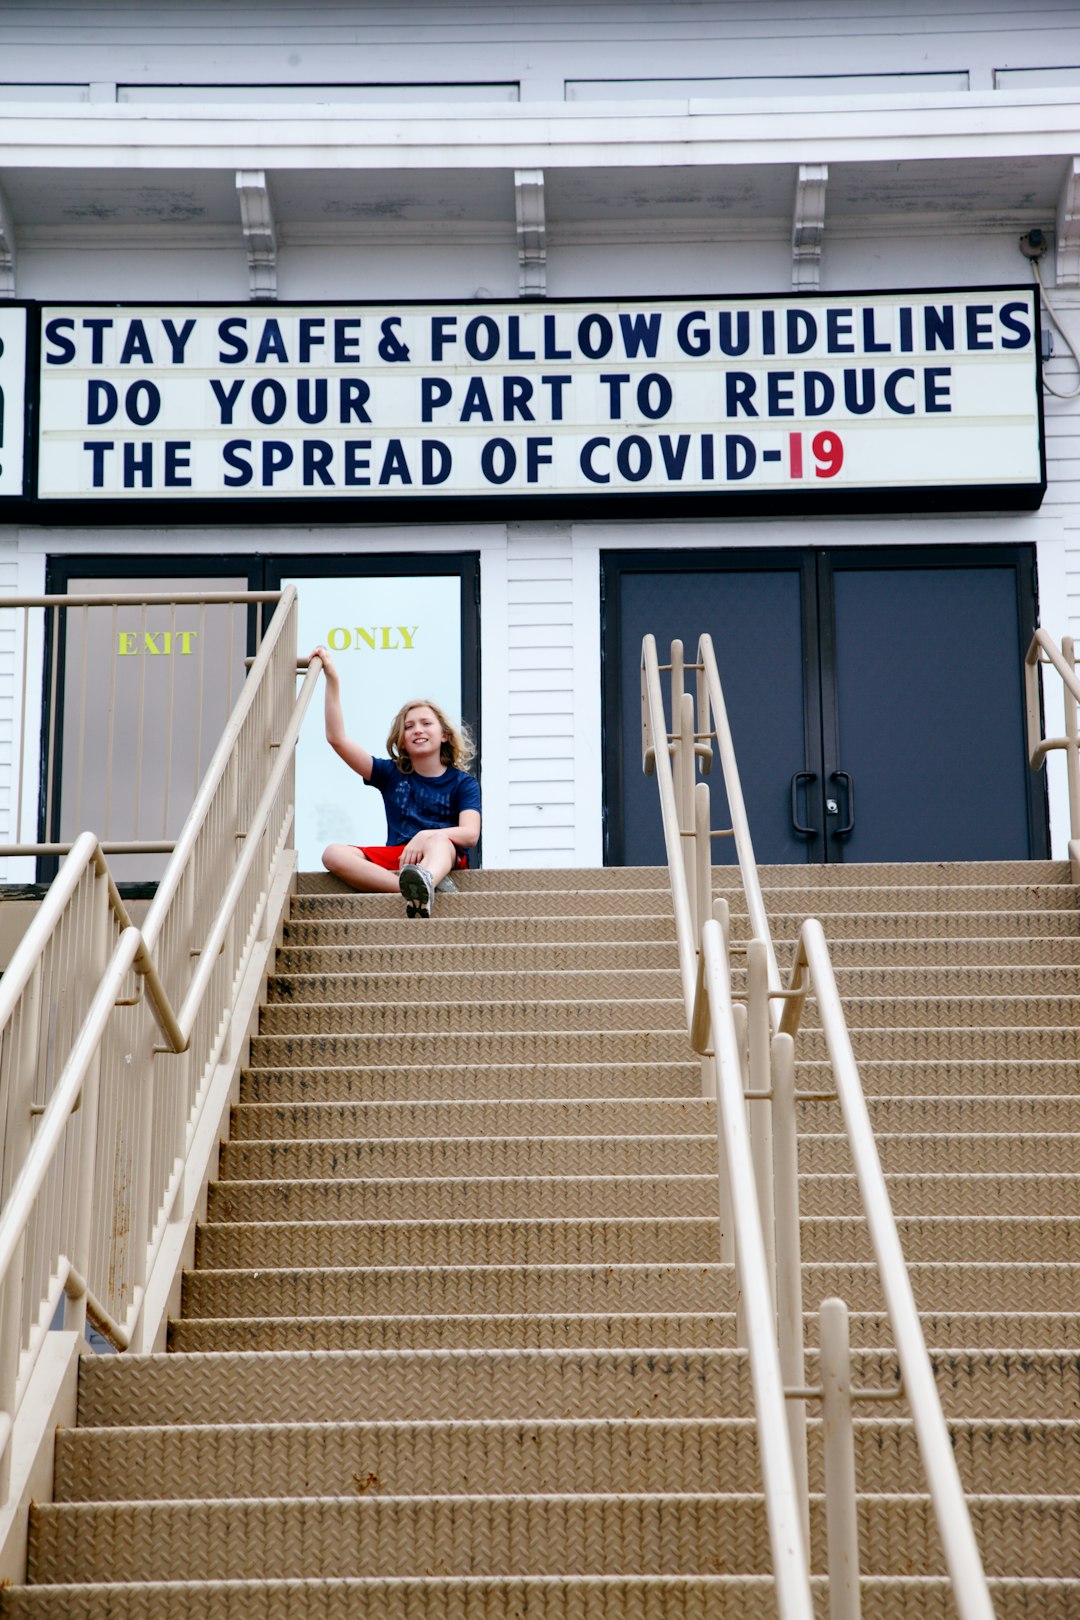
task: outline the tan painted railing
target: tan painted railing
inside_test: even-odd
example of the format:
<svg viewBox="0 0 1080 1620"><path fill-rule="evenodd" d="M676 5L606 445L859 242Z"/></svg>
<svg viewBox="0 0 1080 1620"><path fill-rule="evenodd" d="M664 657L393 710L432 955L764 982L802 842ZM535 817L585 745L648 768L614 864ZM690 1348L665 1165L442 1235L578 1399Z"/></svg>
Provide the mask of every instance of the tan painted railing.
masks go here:
<svg viewBox="0 0 1080 1620"><path fill-rule="evenodd" d="M238 1059L261 995L267 959L293 878L293 772L296 737L321 669L313 664L296 694L296 590L284 591L140 929L132 924L96 835L78 836L0 984L0 1083L3 1135L0 1193L0 1431L3 1500L8 1492L13 1424L62 1300L65 1327L81 1332L88 1317L116 1348L150 1349L160 1342L168 1297L221 1133Z"/></svg>
<svg viewBox="0 0 1080 1620"><path fill-rule="evenodd" d="M1041 769L1050 751L1065 750L1066 759L1070 825L1069 856L1073 882L1080 882L1080 728L1078 724L1078 702L1080 698L1080 679L1076 672L1075 644L1072 637L1062 637L1060 648L1046 630L1040 628L1034 634L1025 658L1025 687L1029 759L1032 770ZM1064 710L1065 736L1044 738L1039 683L1039 669L1041 665L1055 668L1062 679Z"/></svg>
<svg viewBox="0 0 1080 1620"><path fill-rule="evenodd" d="M993 1620L993 1607L934 1380L821 924L811 919L802 924L788 986L781 988L711 638L701 637L696 662L687 666L681 642L673 643L669 665L659 665L654 637L647 636L642 655L643 767L658 778L683 990L692 1045L702 1057L703 1092L717 1097L722 1255L736 1264L739 1341L749 1353L778 1610L782 1620L811 1614L806 1402L821 1401L825 1446L826 1533L831 1620L857 1620L861 1611L852 1405L857 1401L908 1400L960 1620ZM852 1389L847 1306L836 1298L820 1303L819 1386L806 1385L798 1180L797 1101L839 1101L899 1361L900 1383L888 1390ZM832 1068L833 1090L795 1092L795 1041L809 996L815 997ZM751 937L744 946L732 944L728 903L712 895L712 839L728 836L735 842ZM715 741L733 826L712 829L710 789L696 774L708 774ZM745 952L745 993L732 992L732 957ZM672 729L667 728L660 672L670 669ZM697 702L684 688L687 669L697 673Z"/></svg>

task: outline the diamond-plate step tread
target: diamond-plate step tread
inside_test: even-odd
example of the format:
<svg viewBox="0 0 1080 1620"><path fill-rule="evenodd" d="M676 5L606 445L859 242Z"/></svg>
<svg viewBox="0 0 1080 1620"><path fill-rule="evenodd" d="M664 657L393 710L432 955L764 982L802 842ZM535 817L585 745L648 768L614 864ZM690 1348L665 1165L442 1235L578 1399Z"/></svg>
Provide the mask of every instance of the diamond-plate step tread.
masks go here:
<svg viewBox="0 0 1080 1620"><path fill-rule="evenodd" d="M715 1135L619 1137L487 1137L475 1138L282 1141L225 1143L221 1153L222 1178L259 1179L347 1176L404 1178L434 1176L707 1174L715 1165ZM877 1136L880 1158L886 1173L978 1170L1033 1174L1046 1168L1046 1143L1041 1137L1020 1133L943 1133L922 1135L880 1132ZM807 1172L842 1172L850 1169L850 1148L845 1134L806 1135L800 1145L800 1168ZM1060 1133L1054 1137L1054 1166L1067 1174L1080 1171L1080 1134Z"/></svg>
<svg viewBox="0 0 1080 1620"><path fill-rule="evenodd" d="M518 916L526 911L532 917L582 916L596 918L627 916L671 917L670 890L659 887L589 888L575 884L561 889L533 888L463 891L453 896L438 896L431 919L413 919L418 926L435 926L444 918L457 922ZM399 894L355 894L344 892L331 895L298 895L292 903L291 916L296 921L405 920L404 902ZM1034 885L1024 891L1003 885L987 889L971 888L972 905L996 903L999 907L1024 903L1046 909L1067 909L1068 890ZM733 905L739 905L742 897L733 891Z"/></svg>
<svg viewBox="0 0 1080 1620"><path fill-rule="evenodd" d="M789 884L796 872L801 884L831 888L880 882L931 883L944 886L1013 881L1068 884L1071 880L1069 862L1050 860L979 860L975 861L860 862L826 865L765 863L758 867L762 888ZM663 866L628 866L600 868L472 868L454 877L466 890L565 888L577 884L590 887L669 887L668 870ZM351 893L348 886L321 869L297 874L297 893ZM721 891L741 887L741 878L733 864L714 868L714 887Z"/></svg>
<svg viewBox="0 0 1080 1620"><path fill-rule="evenodd" d="M595 916L580 912L569 916L502 915L455 920L444 912L429 919L421 930L398 914L380 917L293 918L284 922L283 947L327 947L352 948L430 945L500 946L519 944L568 944L654 941L669 948L674 942L674 924L670 909L663 913L618 913ZM819 904L812 911L823 923L829 941L919 940L928 942L971 939L1077 938L1080 934L1080 917L1073 909L1028 907L991 910L937 910L884 913L879 910L830 912ZM777 911L770 905L769 918L775 942L795 940L808 911ZM740 912L732 917L733 938L744 939L749 935L748 917Z"/></svg>
<svg viewBox="0 0 1080 1620"><path fill-rule="evenodd" d="M606 1001L664 996L675 1000L682 992L676 963L665 967L656 962L650 969L630 970L624 966L521 970L459 968L455 970L371 971L293 975L278 971L269 981L269 1006L311 1004L371 1003L428 1001L434 1003L489 1001L507 1002L577 1000ZM1031 984L1031 993L1067 993L1076 987L1076 977L1067 969L1026 970L1042 974L1046 982Z"/></svg>
<svg viewBox="0 0 1080 1620"><path fill-rule="evenodd" d="M734 1308L734 1280L728 1266L698 1261L661 1263L607 1262L575 1264L329 1267L316 1270L269 1267L193 1271L184 1273L182 1314L199 1317L352 1315L360 1312L422 1314L619 1311L676 1312ZM907 1267L919 1310L1072 1311L1080 1284L1080 1264L1015 1262L913 1262ZM803 1263L804 1303L814 1310L823 1298L838 1294L854 1309L881 1309L882 1296L876 1268L870 1261Z"/></svg>
<svg viewBox="0 0 1080 1620"><path fill-rule="evenodd" d="M241 1075L241 1102L283 1105L294 1102L362 1102L417 1103L448 1100L567 1101L600 1098L701 1098L701 1062L693 1055L682 1062L654 1063L643 1061L564 1063L447 1064L436 1061L422 1067L389 1063L379 1066L329 1064L310 1068L247 1068ZM1077 1068L1075 1059L1015 1060L986 1059L945 1061L862 1060L859 1068L865 1095L1063 1095L1071 1099L1078 1094ZM831 1073L825 1060L796 1061L796 1079L800 1089L821 1092L830 1089Z"/></svg>
<svg viewBox="0 0 1080 1620"><path fill-rule="evenodd" d="M623 1131L629 1134L695 1134L715 1127L715 1105L697 1095L676 1099L551 1100L430 1101L390 1103L323 1102L261 1105L241 1104L233 1109L230 1140L341 1139L476 1137L490 1134L601 1135Z"/></svg>
<svg viewBox="0 0 1080 1620"><path fill-rule="evenodd" d="M776 1603L772 1576L484 1577L268 1581L107 1583L0 1589L0 1615L15 1620L242 1620L776 1620ZM949 1582L939 1577L863 1577L861 1597L864 1620L957 1620ZM1020 1578L989 1580L996 1620L1075 1620L1080 1581L1064 1578ZM829 1620L827 1579L815 1576L811 1583L815 1620Z"/></svg>
<svg viewBox="0 0 1080 1620"><path fill-rule="evenodd" d="M461 1100L557 1100L624 1097L701 1098L701 1063L692 1053L681 1061L627 1060L623 1061L504 1063L445 1063L432 1052L433 1061L421 1067L390 1062L374 1067L325 1064L314 1068L249 1067L241 1074L242 1103L287 1103L293 1101L371 1101L406 1102ZM1066 1068L1075 1080L1074 1066L1061 1064L1063 1091Z"/></svg>
<svg viewBox="0 0 1080 1620"><path fill-rule="evenodd" d="M169 1349L187 1352L238 1351L335 1351L418 1349L547 1349L734 1348L737 1340L734 1312L715 1311L691 1313L606 1312L587 1314L374 1315L294 1317L173 1318L169 1327ZM979 1349L1054 1349L1077 1344L1080 1333L1080 1312L922 1312L923 1335L929 1346ZM852 1343L865 1349L890 1347L893 1332L884 1311L855 1311L848 1316ZM816 1346L819 1336L819 1317L810 1310L804 1316L804 1343Z"/></svg>
<svg viewBox="0 0 1080 1620"><path fill-rule="evenodd" d="M91 1357L80 1362L78 1422L91 1426L185 1423L197 1412L201 1422L350 1421L445 1417L478 1409L488 1417L711 1417L719 1413L749 1416L749 1370L745 1352L722 1349L660 1351L604 1350L298 1352ZM1075 1350L976 1351L955 1348L934 1350L931 1360L946 1417L1080 1419L1080 1391ZM892 1388L899 1374L893 1352L857 1348L852 1355L854 1387ZM812 1349L807 1356L808 1380L816 1374L817 1358Z"/></svg>
<svg viewBox="0 0 1080 1620"><path fill-rule="evenodd" d="M430 1265L657 1263L719 1260L721 1239L718 1216L633 1216L601 1219L562 1218L429 1221L413 1220L355 1222L203 1223L197 1233L197 1269ZM898 1232L907 1262L955 1260L961 1253L967 1262L1067 1262L1080 1255L1080 1219L1017 1216L899 1217ZM872 1260L873 1251L865 1218L831 1216L802 1218L802 1255L804 1262Z"/></svg>
<svg viewBox="0 0 1080 1620"><path fill-rule="evenodd" d="M681 1420L490 1421L482 1419L422 1423L202 1425L58 1431L53 1488L56 1502L234 1499L261 1495L269 1479L283 1496L521 1493L646 1492L663 1479L683 1491L713 1491L721 1480L728 1489L754 1490L760 1477L754 1420L713 1418ZM949 1432L966 1491L1066 1494L1074 1490L1080 1453L1080 1423L953 1421ZM926 1483L911 1420L860 1418L854 1424L857 1475L862 1491L920 1492ZM807 1422L811 1490L823 1490L823 1439L820 1419Z"/></svg>
<svg viewBox="0 0 1080 1620"><path fill-rule="evenodd" d="M885 914L907 911L999 911L1019 909L1077 911L1080 899L1073 884L1005 881L958 885L898 882L844 884L824 889L820 884L801 882L802 869L787 868L787 880L768 885L766 908L769 914L830 915L854 912ZM671 915L670 891L659 886L587 887L573 878L565 886L466 890L437 900L431 923L445 916L458 920L515 915L525 911L534 916ZM401 918L403 907L400 896L342 893L295 896L291 912L292 920L364 920ZM727 898L733 915L746 915L746 899L737 885L714 886L714 892Z"/></svg>
<svg viewBox="0 0 1080 1620"><path fill-rule="evenodd" d="M384 944L373 938L369 944L284 946L277 951L275 972L282 975L389 974L508 971L612 970L631 971L677 969L677 951L673 939L667 942L622 940L543 943ZM1080 966L1080 937L1048 937L1043 938L849 939L831 941L829 954L837 971L860 970L986 968L1023 969L1037 967L1064 970ZM779 961L791 962L793 940L777 938L774 942Z"/></svg>
<svg viewBox="0 0 1080 1620"><path fill-rule="evenodd" d="M44 1504L31 1508L28 1579L60 1582L122 1574L131 1579L182 1578L195 1568L203 1578L283 1578L430 1573L459 1574L588 1574L769 1573L771 1560L763 1501L758 1494L622 1493L603 1495L301 1497L192 1502ZM1062 1496L969 1496L969 1509L987 1574L1052 1575L1059 1571L1046 1565L1061 1556L1069 1569L1080 1565L1080 1503ZM861 1566L880 1574L945 1573L932 1507L925 1495L891 1493L858 1497ZM810 1567L822 1574L825 1565L824 1502L817 1494L810 1501Z"/></svg>
<svg viewBox="0 0 1080 1620"><path fill-rule="evenodd" d="M862 1030L903 1029L933 1030L941 1027L975 1029L1080 1027L1080 995L921 995L871 996L844 994L845 1016L854 1041ZM818 1024L817 1001L809 999L804 1013L802 1029L810 1030Z"/></svg>
<svg viewBox="0 0 1080 1620"><path fill-rule="evenodd" d="M230 1140L425 1139L534 1134L595 1136L623 1132L633 1135L699 1134L715 1128L715 1104L693 1096L679 1099L538 1100L355 1102L242 1103L232 1109ZM1070 1098L1027 1093L1002 1096L958 1096L872 1097L867 1100L872 1124L881 1131L942 1131L1080 1133L1080 1095ZM800 1130L837 1131L842 1125L839 1103L799 1102Z"/></svg>
<svg viewBox="0 0 1080 1620"><path fill-rule="evenodd" d="M211 1186L208 1213L212 1220L340 1220L529 1218L551 1216L691 1215L709 1217L716 1213L718 1198L715 1175L676 1175L670 1176L483 1177L359 1178L221 1180Z"/></svg>
<svg viewBox="0 0 1080 1620"><path fill-rule="evenodd" d="M262 1068L414 1065L597 1063L615 1065L627 1062L669 1064L690 1061L694 1056L684 1024L682 1028L671 1026L612 1032L603 1028L580 1032L475 1030L467 1033L451 1030L359 1035L255 1036L251 1043L251 1067ZM1061 1039L1058 1032L1041 1032L1046 1051L1019 1052L1015 1055L1069 1057L1080 1043ZM1024 1030L1021 1045L1038 1047L1039 1038ZM819 1033L811 1030L805 1040L812 1043ZM902 1047L912 1039L900 1032ZM922 1055L904 1050L902 1056Z"/></svg>
<svg viewBox="0 0 1080 1620"><path fill-rule="evenodd" d="M430 918L420 928L399 914L381 918L287 919L283 926L283 947L288 948L312 946L348 948L408 946L546 944L632 942L651 941L666 949L675 945L674 923L670 908L664 913L557 916L521 915L514 912L498 917L455 920L444 911ZM1035 931L1047 935L1080 933L1080 923L1070 914L1056 910L1041 914L1046 923ZM793 918L789 932L793 938L802 922Z"/></svg>
<svg viewBox="0 0 1080 1620"><path fill-rule="evenodd" d="M624 965L602 968L587 965L555 969L544 967L523 970L465 965L452 969L420 968L412 970L288 973L279 969L269 981L269 1005L414 1002L421 999L435 1003L482 1000L532 1002L563 999L618 1000L637 997L677 999L681 988L676 964L654 963L650 969L631 970ZM1064 966L989 966L983 964L968 966L838 968L836 981L844 998L1041 997L1075 997L1080 989L1080 970ZM744 988L745 972L737 968L732 981L737 992Z"/></svg>
<svg viewBox="0 0 1080 1620"><path fill-rule="evenodd" d="M654 994L651 998L636 996L606 1000L584 999L525 1001L515 998L438 1003L412 1002L317 1003L293 1005L267 1004L260 1013L260 1033L265 1037L288 1034L323 1036L339 1032L349 1036L367 1030L374 1036L384 1033L481 1033L491 1028L521 1031L622 1031L675 1029L682 1012L682 1000L674 996ZM1037 1022L1035 1008L1042 1009L1045 1021L1059 999L1028 998L1032 1003L1030 1021ZM977 1012L980 1004L974 1000L970 1004ZM994 1001L995 1006L1007 1005L1006 1001Z"/></svg>
<svg viewBox="0 0 1080 1620"><path fill-rule="evenodd" d="M563 890L574 887L606 890L651 888L666 894L671 891L667 867L661 866L621 866L617 867L471 868L453 874L460 893L472 894L489 890L541 892L548 889ZM1030 872L1033 879L1044 882L1069 881L1067 863L979 863L978 873L961 862L956 869L960 874L969 873L971 881L1004 880ZM324 871L298 872L296 890L298 896L327 895L362 898L339 879ZM761 869L776 873L785 871L781 866ZM733 872L728 880L738 887L737 875Z"/></svg>
<svg viewBox="0 0 1080 1620"><path fill-rule="evenodd" d="M420 1181L396 1178L219 1181L210 1188L208 1218L214 1221L315 1221L405 1219L453 1220L565 1216L688 1215L711 1217L717 1209L716 1177L706 1173L695 1176L646 1177L430 1177ZM896 1215L984 1215L1080 1216L1080 1176L983 1174L916 1174L886 1176ZM800 1177L800 1205L805 1216L860 1215L862 1208L853 1172L830 1174L805 1174Z"/></svg>
<svg viewBox="0 0 1080 1620"><path fill-rule="evenodd" d="M672 1026L613 1031L597 1030L560 1033L552 1031L495 1030L321 1035L258 1035L251 1041L251 1068L310 1068L396 1065L403 1066L494 1064L600 1063L649 1062L665 1064L692 1061L693 1055L686 1029ZM1080 1028L1018 1028L989 1027L851 1029L852 1046L857 1060L906 1060L928 1062L981 1059L1011 1062L1029 1059L1080 1061ZM813 1061L828 1057L823 1032L813 1026L800 1033L800 1057Z"/></svg>

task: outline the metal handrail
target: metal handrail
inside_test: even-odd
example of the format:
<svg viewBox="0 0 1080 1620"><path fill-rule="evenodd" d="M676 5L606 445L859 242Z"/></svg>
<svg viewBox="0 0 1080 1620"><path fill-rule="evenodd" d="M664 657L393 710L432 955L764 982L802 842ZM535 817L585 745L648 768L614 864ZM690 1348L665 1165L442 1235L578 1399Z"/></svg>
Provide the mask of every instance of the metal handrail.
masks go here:
<svg viewBox="0 0 1080 1620"><path fill-rule="evenodd" d="M643 769L658 778L682 980L692 1045L703 1058L703 1090L717 1094L721 1157L722 1240L733 1245L744 1295L738 1327L750 1355L753 1380L781 1620L804 1613L806 1562L777 1564L777 1546L787 1547L794 1504L802 1546L809 1541L805 1401L823 1401L830 1612L833 1620L857 1620L861 1610L851 1403L907 1395L960 1620L992 1620L993 1609L908 1276L823 932L816 919L804 922L789 985L781 988L711 637L701 637L696 664L686 666L681 642L671 645L672 731L666 728L655 639L644 638L642 658ZM805 1387L793 1041L811 990L817 999L835 1078L835 1092L803 1093L803 1100L839 1099L898 1354L902 1382L891 1390L852 1390L846 1305L835 1299L821 1302L820 1387ZM711 898L711 839L734 836L752 936L745 947L747 992L738 1005L731 994L728 902ZM712 829L708 784L695 780L697 760L707 773L714 739L720 756L732 827ZM697 670L698 710L683 688L686 668ZM748 1269L757 1266L773 1290L758 1288ZM766 1454L776 1472L771 1489Z"/></svg>
<svg viewBox="0 0 1080 1620"><path fill-rule="evenodd" d="M658 779L688 1023L694 1032L694 1049L713 1058L717 1104L721 1181L730 1189L726 1204L740 1212L733 1224L734 1250L747 1337L772 1559L779 1611L786 1620L812 1620L813 1610L803 1512L790 1448L765 1251L747 1135L742 1066L723 937L717 920L707 921L702 932L703 951L697 952L692 931L692 912L664 712L654 637L645 637L642 666L644 753Z"/></svg>
<svg viewBox="0 0 1080 1620"><path fill-rule="evenodd" d="M3 1206L0 1210L0 1500L6 1499L19 1406L57 1306L65 1297L64 1325L80 1332L88 1315L121 1351L152 1336L144 1314L148 1282L168 1232L192 1219L202 1171L188 1162L228 1038L236 991L259 947L267 950L277 918L268 916L272 891L279 910L292 860L292 776L297 736L322 668L315 662L296 693L296 592L286 588L141 929L134 926L113 881L101 843L90 832L79 835L0 982L0 1107L3 1111ZM156 1058L177 1066L158 1072Z"/></svg>
<svg viewBox="0 0 1080 1620"><path fill-rule="evenodd" d="M782 1004L781 1032L796 1037L808 993L815 995L871 1242L874 1251L901 1372L902 1385L911 1413L960 1620L993 1620L994 1611L953 1448L947 1428L913 1292L822 925L817 919L807 919L801 926L789 980L789 995Z"/></svg>
<svg viewBox="0 0 1080 1620"><path fill-rule="evenodd" d="M1062 637L1060 648L1046 630L1039 628L1034 633L1025 657L1025 686L1027 741L1030 767L1035 771L1043 767L1050 752L1064 749L1066 757L1070 826L1069 857L1073 882L1080 882L1080 728L1077 709L1080 698L1080 679L1076 672L1075 644L1072 637ZM1063 689L1065 737L1044 737L1040 700L1039 666L1054 667L1061 677Z"/></svg>

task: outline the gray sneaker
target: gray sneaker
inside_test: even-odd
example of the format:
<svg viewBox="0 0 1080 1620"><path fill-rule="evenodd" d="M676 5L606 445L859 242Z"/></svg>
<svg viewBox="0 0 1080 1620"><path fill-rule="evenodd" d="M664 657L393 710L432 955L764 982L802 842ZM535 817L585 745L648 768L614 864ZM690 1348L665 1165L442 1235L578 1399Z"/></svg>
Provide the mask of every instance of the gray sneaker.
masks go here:
<svg viewBox="0 0 1080 1620"><path fill-rule="evenodd" d="M407 916L411 918L417 916L425 918L430 917L434 901L435 887L431 873L423 866L409 865L402 868L399 877L399 889L407 903Z"/></svg>
<svg viewBox="0 0 1080 1620"><path fill-rule="evenodd" d="M446 875L436 886L435 892L439 894L454 894L459 892L458 886L450 875Z"/></svg>

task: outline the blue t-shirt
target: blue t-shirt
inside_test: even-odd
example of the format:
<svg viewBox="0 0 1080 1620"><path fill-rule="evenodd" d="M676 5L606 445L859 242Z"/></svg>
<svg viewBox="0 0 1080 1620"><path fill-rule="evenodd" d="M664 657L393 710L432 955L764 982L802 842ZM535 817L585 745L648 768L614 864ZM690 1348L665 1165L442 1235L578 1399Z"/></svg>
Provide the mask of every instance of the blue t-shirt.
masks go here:
<svg viewBox="0 0 1080 1620"><path fill-rule="evenodd" d="M401 772L391 759L374 758L369 784L382 793L387 819L387 846L405 845L420 830L457 826L462 810L481 810L480 787L475 778L466 772L450 766L436 778Z"/></svg>

